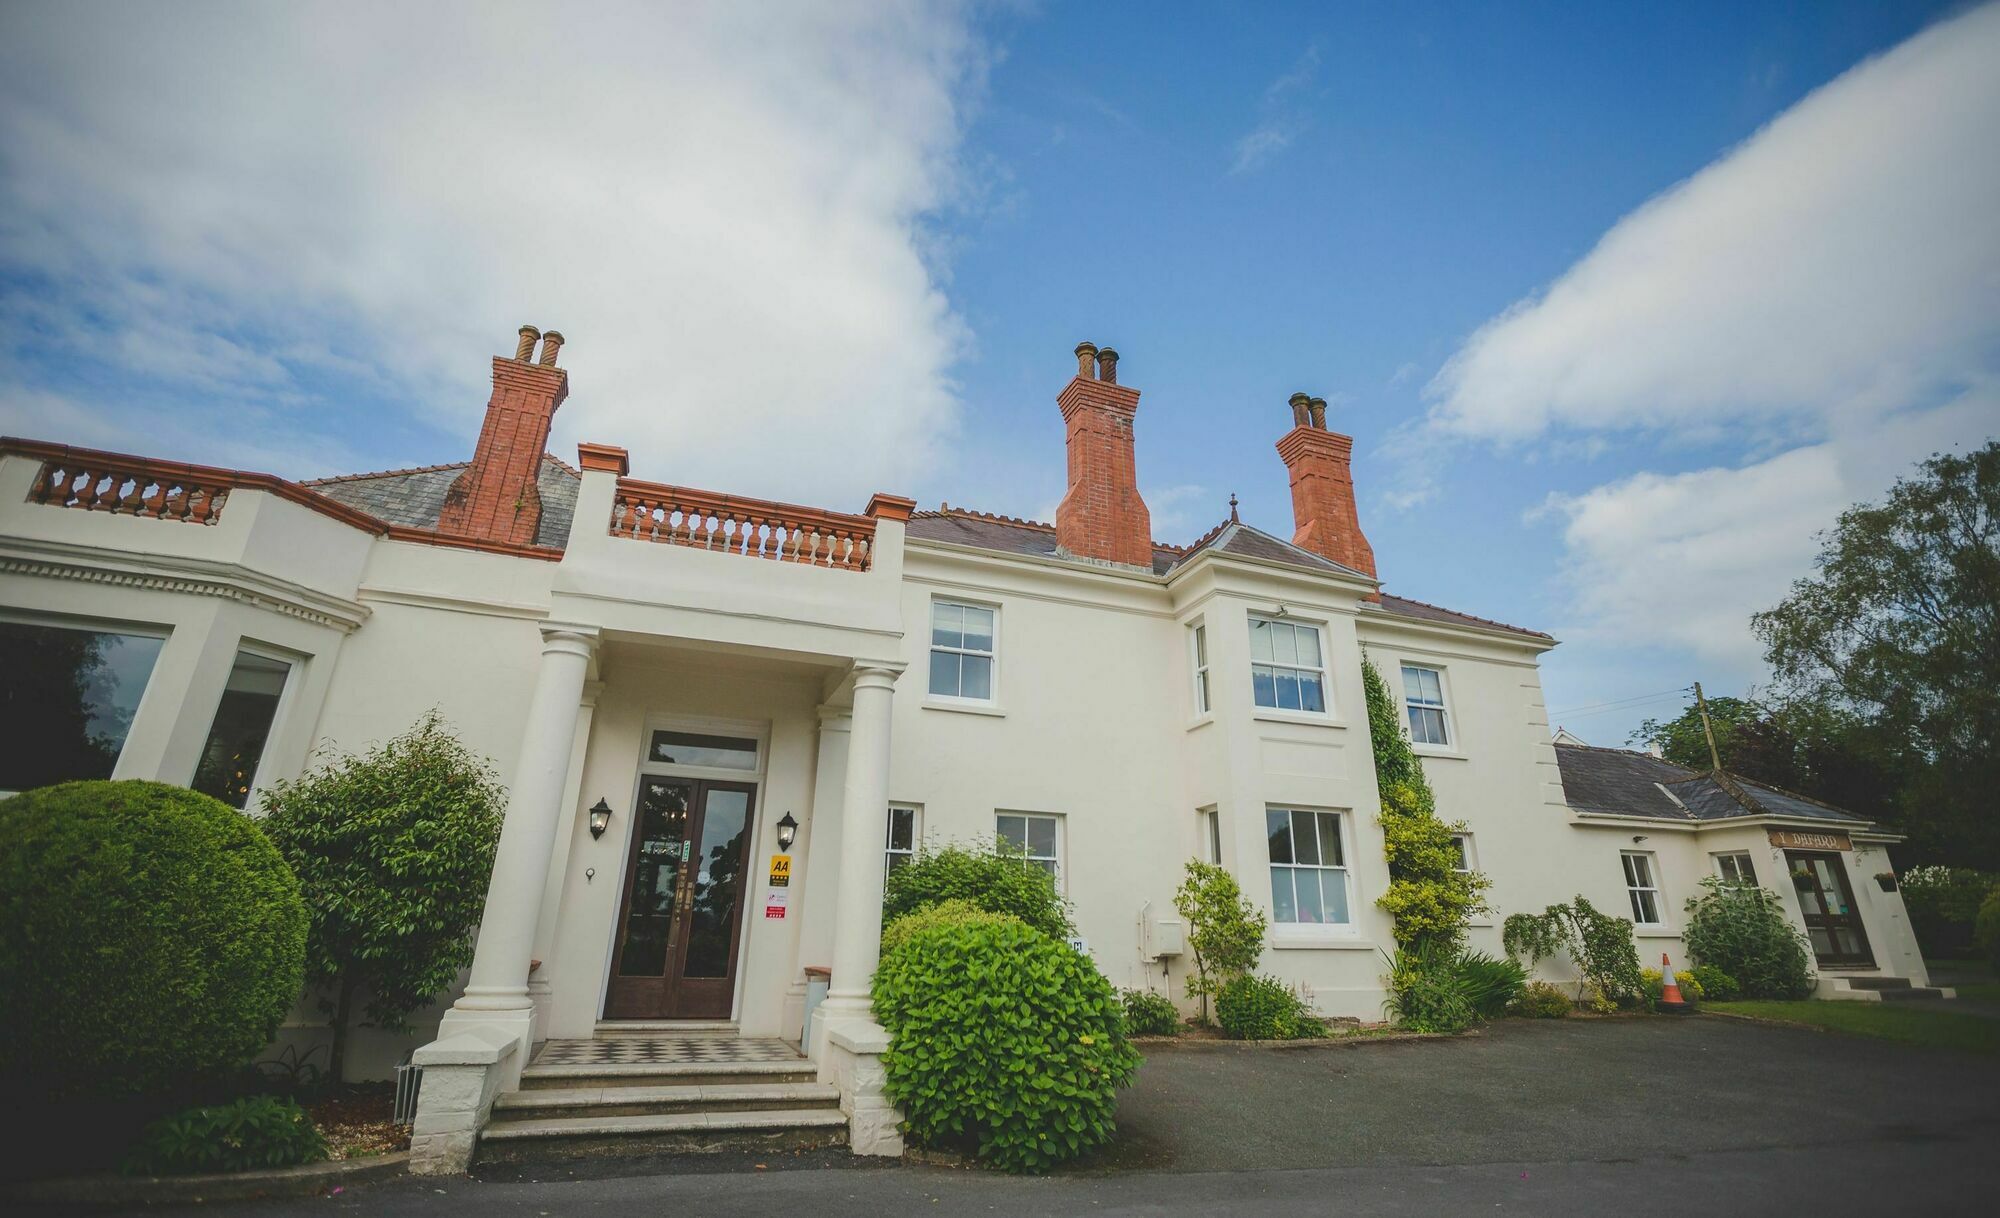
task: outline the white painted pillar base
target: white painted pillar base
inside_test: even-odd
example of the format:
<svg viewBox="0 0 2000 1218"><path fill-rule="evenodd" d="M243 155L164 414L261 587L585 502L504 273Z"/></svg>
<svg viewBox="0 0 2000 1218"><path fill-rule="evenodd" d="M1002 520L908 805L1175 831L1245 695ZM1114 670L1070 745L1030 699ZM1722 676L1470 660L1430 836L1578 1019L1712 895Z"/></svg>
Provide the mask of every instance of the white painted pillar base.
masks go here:
<svg viewBox="0 0 2000 1218"><path fill-rule="evenodd" d="M500 1029L487 1028L446 1036L417 1050L412 1061L423 1069L418 1111L412 1129L410 1171L422 1175L462 1174L470 1167L479 1135L497 1095L511 1088L500 1083L511 1073L517 1080L520 1068L518 1041Z"/></svg>

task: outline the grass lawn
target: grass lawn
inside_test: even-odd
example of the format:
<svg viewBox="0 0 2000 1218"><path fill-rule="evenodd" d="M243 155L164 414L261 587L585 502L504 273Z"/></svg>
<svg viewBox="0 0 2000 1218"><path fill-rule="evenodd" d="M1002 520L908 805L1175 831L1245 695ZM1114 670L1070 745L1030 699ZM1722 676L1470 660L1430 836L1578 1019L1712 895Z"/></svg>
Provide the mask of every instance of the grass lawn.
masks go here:
<svg viewBox="0 0 2000 1218"><path fill-rule="evenodd" d="M2000 981L1955 984L1954 988L1958 998L2000 1003Z"/></svg>
<svg viewBox="0 0 2000 1218"><path fill-rule="evenodd" d="M1941 1004L1805 1000L1801 1001L1741 1001L1705 1003L1704 1009L1802 1025L1827 1030L1869 1036L1905 1043L1995 1054L2000 1054L2000 1019L1941 1009Z"/></svg>

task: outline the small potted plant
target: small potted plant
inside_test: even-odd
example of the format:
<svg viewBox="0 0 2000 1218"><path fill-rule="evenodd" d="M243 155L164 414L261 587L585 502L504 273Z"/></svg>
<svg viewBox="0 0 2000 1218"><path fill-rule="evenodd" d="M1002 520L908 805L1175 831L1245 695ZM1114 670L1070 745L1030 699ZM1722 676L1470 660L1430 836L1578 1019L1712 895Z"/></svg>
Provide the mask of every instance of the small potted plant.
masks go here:
<svg viewBox="0 0 2000 1218"><path fill-rule="evenodd" d="M1897 878L1893 871L1882 871L1873 876L1883 892L1893 892L1897 890L1898 886Z"/></svg>

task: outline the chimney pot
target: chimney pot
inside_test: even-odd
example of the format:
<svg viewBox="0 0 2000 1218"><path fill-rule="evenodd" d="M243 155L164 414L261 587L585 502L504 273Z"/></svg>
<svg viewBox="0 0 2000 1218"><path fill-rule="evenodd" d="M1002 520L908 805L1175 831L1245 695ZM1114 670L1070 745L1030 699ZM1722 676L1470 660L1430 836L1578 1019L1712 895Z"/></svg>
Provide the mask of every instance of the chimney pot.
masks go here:
<svg viewBox="0 0 2000 1218"><path fill-rule="evenodd" d="M1316 430L1326 431L1326 414L1327 404L1325 399L1315 397L1310 400L1308 408L1311 426Z"/></svg>
<svg viewBox="0 0 2000 1218"><path fill-rule="evenodd" d="M1309 395L1302 392L1292 394L1288 402L1293 414L1293 421L1295 426L1306 426L1310 423L1308 408L1310 400Z"/></svg>
<svg viewBox="0 0 2000 1218"><path fill-rule="evenodd" d="M558 354L565 340L560 332L552 330L544 333L541 358L540 362L543 367L556 367Z"/></svg>
<svg viewBox="0 0 2000 1218"><path fill-rule="evenodd" d="M514 359L521 362L529 362L532 358L534 348L541 335L539 330L531 325L522 325L519 330L519 339Z"/></svg>
<svg viewBox="0 0 2000 1218"><path fill-rule="evenodd" d="M1117 364L1119 357L1118 353L1112 348L1106 347L1099 350L1097 354L1099 371L1099 379L1106 383L1117 384Z"/></svg>
<svg viewBox="0 0 2000 1218"><path fill-rule="evenodd" d="M1074 350L1079 365L1077 374L1080 379L1090 380L1096 379L1097 373L1096 369L1098 350L1095 344L1085 341L1078 344Z"/></svg>

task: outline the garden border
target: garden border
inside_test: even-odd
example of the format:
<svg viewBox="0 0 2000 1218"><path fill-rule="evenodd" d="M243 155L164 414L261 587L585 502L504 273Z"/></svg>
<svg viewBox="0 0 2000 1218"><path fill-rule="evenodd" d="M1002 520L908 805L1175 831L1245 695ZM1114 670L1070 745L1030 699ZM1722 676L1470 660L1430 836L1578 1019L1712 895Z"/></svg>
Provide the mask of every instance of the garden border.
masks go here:
<svg viewBox="0 0 2000 1218"><path fill-rule="evenodd" d="M1436 1041L1475 1038L1484 1034L1477 1028L1460 1033L1390 1032L1374 1034L1351 1034L1312 1038L1252 1040L1178 1036L1130 1036L1127 1041L1143 1053L1153 1047L1166 1046L1205 1049L1258 1049L1275 1050L1321 1048L1354 1048L1363 1045L1403 1043L1418 1041Z"/></svg>
<svg viewBox="0 0 2000 1218"><path fill-rule="evenodd" d="M363 1158L329 1161L265 1170L180 1176L125 1177L111 1174L15 1182L0 1186L0 1201L18 1204L30 1203L81 1206L117 1206L196 1203L276 1197L300 1197L318 1195L326 1189L402 1177L408 1173L409 1151L401 1151Z"/></svg>

